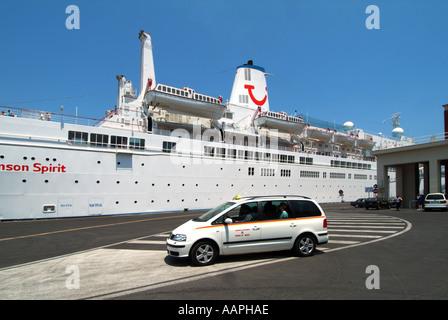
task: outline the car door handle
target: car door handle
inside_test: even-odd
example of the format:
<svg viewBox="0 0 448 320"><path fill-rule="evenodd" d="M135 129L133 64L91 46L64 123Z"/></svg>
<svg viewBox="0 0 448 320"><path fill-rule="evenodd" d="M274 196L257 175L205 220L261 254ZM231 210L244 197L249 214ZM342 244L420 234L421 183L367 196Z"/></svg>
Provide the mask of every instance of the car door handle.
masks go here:
<svg viewBox="0 0 448 320"><path fill-rule="evenodd" d="M253 226L252 230L253 229L255 231L259 230L261 228L258 226Z"/></svg>
<svg viewBox="0 0 448 320"><path fill-rule="evenodd" d="M298 226L294 223L291 223L290 226L291 227L295 227Z"/></svg>

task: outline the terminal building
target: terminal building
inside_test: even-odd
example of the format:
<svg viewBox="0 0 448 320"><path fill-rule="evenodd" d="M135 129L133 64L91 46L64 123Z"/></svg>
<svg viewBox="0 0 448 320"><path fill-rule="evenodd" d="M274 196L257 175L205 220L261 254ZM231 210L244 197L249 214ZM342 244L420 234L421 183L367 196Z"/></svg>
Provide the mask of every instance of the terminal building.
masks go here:
<svg viewBox="0 0 448 320"><path fill-rule="evenodd" d="M387 198L399 195L403 198L403 207L411 207L418 194L439 193L447 193L448 178L446 174L446 169L448 166L448 103L444 106L444 133L430 137L430 142L418 143L401 147L373 151L372 154L377 157L377 176L379 191L379 195ZM395 172L395 185L390 184L390 172Z"/></svg>

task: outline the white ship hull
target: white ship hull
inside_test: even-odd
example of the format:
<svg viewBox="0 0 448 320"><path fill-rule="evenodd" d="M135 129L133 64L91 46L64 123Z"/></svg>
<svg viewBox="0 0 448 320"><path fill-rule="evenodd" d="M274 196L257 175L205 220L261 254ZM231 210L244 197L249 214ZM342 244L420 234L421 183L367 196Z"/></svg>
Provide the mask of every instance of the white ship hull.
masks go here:
<svg viewBox="0 0 448 320"><path fill-rule="evenodd" d="M208 209L237 195L298 194L311 197L320 202L341 202L338 191L344 190L344 201L354 200L364 194L365 186L375 183L376 168L374 162L358 162L370 165L370 170L357 170L331 167L330 157L313 155L313 165L300 164L300 153L284 152L280 154L294 157L294 163L269 162L260 155L259 159L241 159L237 156L246 150L260 150L260 148L229 145L218 142L209 142L150 134L125 132L118 130L69 124L47 123L37 120L1 117L0 124L3 133L0 141L1 171L2 183L0 187L1 200L0 219L27 219L157 212ZM105 134L110 135L118 134L146 140L145 150L135 150L78 144L68 141L69 131ZM224 158L202 154L205 146L240 151L235 158L228 156ZM191 147L188 152L179 148L174 152L163 152L163 141ZM20 136L4 133L18 127L22 128ZM363 180L353 179L357 172Z"/></svg>

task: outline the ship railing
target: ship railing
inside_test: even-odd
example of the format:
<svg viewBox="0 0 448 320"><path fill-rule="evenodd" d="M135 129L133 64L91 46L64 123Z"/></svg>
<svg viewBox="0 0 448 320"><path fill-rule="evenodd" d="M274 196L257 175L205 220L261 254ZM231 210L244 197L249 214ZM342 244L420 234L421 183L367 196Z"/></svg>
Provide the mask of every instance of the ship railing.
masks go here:
<svg viewBox="0 0 448 320"><path fill-rule="evenodd" d="M12 107L0 106L0 113L4 112L5 116L20 117L20 118L33 119L44 121L48 121L64 123L77 124L90 126L94 126L98 121L98 119L70 115L62 113L56 113L52 112L29 109Z"/></svg>
<svg viewBox="0 0 448 320"><path fill-rule="evenodd" d="M439 133L432 135L428 135L415 138L402 137L401 140L396 140L392 142L383 142L379 144L378 149L381 150L387 149L407 146L411 145L429 143L440 141L447 139L448 139L448 132L441 132L443 133Z"/></svg>
<svg viewBox="0 0 448 320"><path fill-rule="evenodd" d="M262 111L259 115L259 117L265 116L268 117L281 120L298 123L303 123L303 119L301 117L289 116L284 112Z"/></svg>

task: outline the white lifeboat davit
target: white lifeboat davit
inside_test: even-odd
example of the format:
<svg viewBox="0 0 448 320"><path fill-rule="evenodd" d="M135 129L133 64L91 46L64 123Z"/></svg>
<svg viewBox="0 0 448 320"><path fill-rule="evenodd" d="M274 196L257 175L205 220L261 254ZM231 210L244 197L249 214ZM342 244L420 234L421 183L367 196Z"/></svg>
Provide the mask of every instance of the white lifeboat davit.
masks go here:
<svg viewBox="0 0 448 320"><path fill-rule="evenodd" d="M193 89L186 87L182 89L177 88L161 84L159 84L152 90L148 90L145 96L145 100L149 105L167 110L167 112L213 119L220 119L226 109L226 105L222 105L222 100L220 99L196 93Z"/></svg>
<svg viewBox="0 0 448 320"><path fill-rule="evenodd" d="M276 129L282 132L285 132L293 134L300 134L306 126L301 117L288 116L285 112L281 112L263 111L265 112L260 112L253 122L255 126L271 129Z"/></svg>

